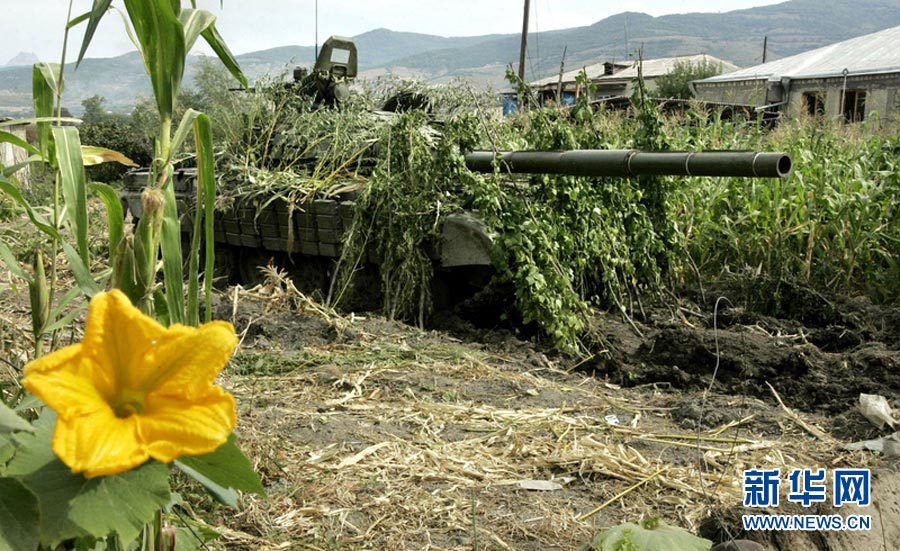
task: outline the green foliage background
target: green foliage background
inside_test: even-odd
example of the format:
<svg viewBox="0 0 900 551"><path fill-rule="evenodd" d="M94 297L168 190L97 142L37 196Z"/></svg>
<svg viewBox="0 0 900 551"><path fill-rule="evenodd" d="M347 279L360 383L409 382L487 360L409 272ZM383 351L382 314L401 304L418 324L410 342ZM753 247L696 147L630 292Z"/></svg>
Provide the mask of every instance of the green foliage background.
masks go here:
<svg viewBox="0 0 900 551"><path fill-rule="evenodd" d="M493 262L500 276L514 288L516 317L535 324L549 341L563 349L578 350L590 342L590 313L597 307L640 317L645 306L713 286L728 289L734 301L768 314L796 316L811 296L864 295L878 302L900 299L900 222L896 200L900 187L897 163L900 139L895 124L883 123L879 128L808 119L782 121L773 129L752 118L729 120L703 110L661 114L654 102L643 102L639 92L630 111L599 110L583 99L569 111L538 109L504 119L492 112L492 100L465 89L441 89L436 112L377 118L369 112L392 88L381 81L339 112L315 110L275 81L255 93L228 97L222 148L234 198L264 200L275 195L295 200L333 191L342 182L362 182L354 229L346 235L341 269L358 270L371 249L380 263L386 313L399 318L427 319L434 252L439 241L440 217L454 211L474 211L494 234ZM541 175L475 174L465 168L463 156L469 150L561 150L574 148L672 150L732 149L788 152L794 159L794 172L786 179L648 177L620 179ZM302 155L313 153L315 163L301 162Z"/></svg>

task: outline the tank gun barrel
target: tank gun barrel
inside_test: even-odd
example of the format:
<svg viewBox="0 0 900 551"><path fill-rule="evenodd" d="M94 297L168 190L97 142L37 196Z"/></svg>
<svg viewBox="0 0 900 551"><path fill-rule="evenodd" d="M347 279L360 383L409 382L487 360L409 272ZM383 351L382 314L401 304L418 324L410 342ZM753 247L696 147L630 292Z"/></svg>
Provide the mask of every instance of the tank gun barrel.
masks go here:
<svg viewBox="0 0 900 551"><path fill-rule="evenodd" d="M743 151L709 151L687 152L681 151L649 152L634 150L572 150L568 151L508 151L504 152L474 151L465 155L465 161L468 168L476 172L494 172L494 161L499 159L501 171L516 173L535 173L624 178L646 175L769 177L785 178L791 172L792 160L787 153Z"/></svg>

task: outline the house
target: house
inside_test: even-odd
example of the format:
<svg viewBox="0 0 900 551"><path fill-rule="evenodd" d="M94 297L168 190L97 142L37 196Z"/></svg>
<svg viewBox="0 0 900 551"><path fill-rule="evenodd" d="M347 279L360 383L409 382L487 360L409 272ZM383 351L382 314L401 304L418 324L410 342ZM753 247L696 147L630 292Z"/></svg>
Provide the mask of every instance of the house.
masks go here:
<svg viewBox="0 0 900 551"><path fill-rule="evenodd" d="M7 167L24 162L28 156L28 152L22 148L5 141L0 142L0 166ZM0 130L11 133L14 136L22 140L26 140L26 131L27 125L16 125L0 128ZM14 173L15 176L22 184L27 185L28 181L28 168L27 166ZM0 122L5 122L12 119L0 117Z"/></svg>
<svg viewBox="0 0 900 551"><path fill-rule="evenodd" d="M900 116L900 26L840 42L824 47L741 70L696 81L691 84L696 96L706 102L751 105L762 111L779 112L793 118L803 114L843 118L849 121L860 121L873 118L877 114L881 118Z"/></svg>
<svg viewBox="0 0 900 551"><path fill-rule="evenodd" d="M595 99L629 98L632 94L634 83L638 76L638 61L614 62L608 61L590 65L563 73L561 89L563 103L574 101L575 96L581 92L576 81L583 70L589 79L597 88ZM656 79L671 72L679 62L696 64L703 63L721 67L723 72L734 71L739 67L729 62L706 54L683 56L644 60L642 70L646 88L649 94L653 94ZM536 91L542 101L556 99L560 84L559 75L538 80L531 83L532 89Z"/></svg>

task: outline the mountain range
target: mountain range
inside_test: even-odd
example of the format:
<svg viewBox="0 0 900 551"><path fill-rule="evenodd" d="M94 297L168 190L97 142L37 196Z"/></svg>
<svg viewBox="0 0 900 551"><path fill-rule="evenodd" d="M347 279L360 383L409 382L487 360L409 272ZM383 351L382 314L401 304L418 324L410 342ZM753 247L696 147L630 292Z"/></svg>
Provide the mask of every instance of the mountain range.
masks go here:
<svg viewBox="0 0 900 551"><path fill-rule="evenodd" d="M564 50L566 71L591 63L629 59L641 47L645 58L707 53L746 67L760 62L763 54L763 40L767 38L767 60L773 60L857 36L900 25L900 0L792 0L778 4L722 13L693 13L654 17L643 13L621 13L586 26L529 34L526 78L535 79L557 73ZM504 88L505 67L518 62L520 38L519 34L500 34L469 37L444 37L383 29L376 29L353 37L359 51L360 77L367 78L388 75L444 84L460 77L484 86ZM85 59L77 71L67 66L67 103L72 113L79 113L82 100L95 94L104 95L106 108L126 113L139 97L150 95L150 86L137 52L116 57ZM314 46L287 46L237 55L238 61L251 80L267 73L275 74L295 65L311 65L314 60ZM30 110L31 67L27 66L0 66L0 115L27 115ZM185 75L188 86L196 70L198 56L190 57Z"/></svg>

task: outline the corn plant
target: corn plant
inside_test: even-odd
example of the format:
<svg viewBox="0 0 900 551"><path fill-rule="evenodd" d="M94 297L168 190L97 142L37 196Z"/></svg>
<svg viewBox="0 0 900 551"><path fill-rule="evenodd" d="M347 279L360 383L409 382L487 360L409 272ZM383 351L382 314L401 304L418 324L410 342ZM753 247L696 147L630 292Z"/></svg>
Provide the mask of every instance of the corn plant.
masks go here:
<svg viewBox="0 0 900 551"><path fill-rule="evenodd" d="M683 250L696 264L698 272L707 282L728 279L747 291L747 303L772 314L794 314L802 304L795 292L826 294L865 294L877 301L893 301L900 297L899 275L896 251L900 240L900 218L895 199L898 188L896 157L898 150L897 127L888 125L879 130L812 120L786 121L769 133L752 123L739 124L713 119L704 124L673 126L674 139L688 147L699 142L705 147L788 151L794 159L794 172L785 180L700 179L681 189L673 204Z"/></svg>
<svg viewBox="0 0 900 551"><path fill-rule="evenodd" d="M36 64L34 71L34 103L39 145L32 146L4 131L0 138L31 152L28 162L46 162L56 176L49 221L43 207L30 205L12 175L19 167L3 167L0 188L15 200L51 243L51 273L48 284L41 252L36 255L32 274L21 268L7 246L0 244L0 255L14 273L29 281L37 356L41 356L42 336L69 323L78 310L62 315L64 307L81 294L91 297L84 340L36 359L25 366L24 386L35 395L19 404L19 412L0 403L0 549L104 548L111 550L172 551L176 547L161 513L174 502L167 464L175 464L222 502L237 507L237 490L264 493L260 481L230 435L236 421L233 397L212 383L238 343L231 324L210 321L211 274L204 275L207 323L199 326L199 254L201 238L206 239L205 266L213 266L212 210L215 198L211 126L205 114L188 110L173 132L173 113L188 51L202 35L233 75L245 86L247 81L216 30L213 14L169 0L124 0L126 25L144 60L161 120L143 203L144 212L133 234L124 226L122 208L112 187L87 182L83 165L108 161L129 162L116 152L82 145L76 127L61 125L60 108L64 85L65 50L71 28L86 25L78 62L84 57L98 24L111 8L111 0L95 0L91 11L72 18L70 6L61 64ZM190 132L196 145L199 184L185 285L178 214L172 184L172 169ZM94 264L88 244L87 190L96 190L107 208L109 269L92 274ZM57 250L61 249L78 284L53 307ZM165 285L156 289L156 277L161 253ZM19 413L36 409L36 421L28 423ZM63 237L63 227L71 230L73 244ZM109 279L115 290L102 292Z"/></svg>

